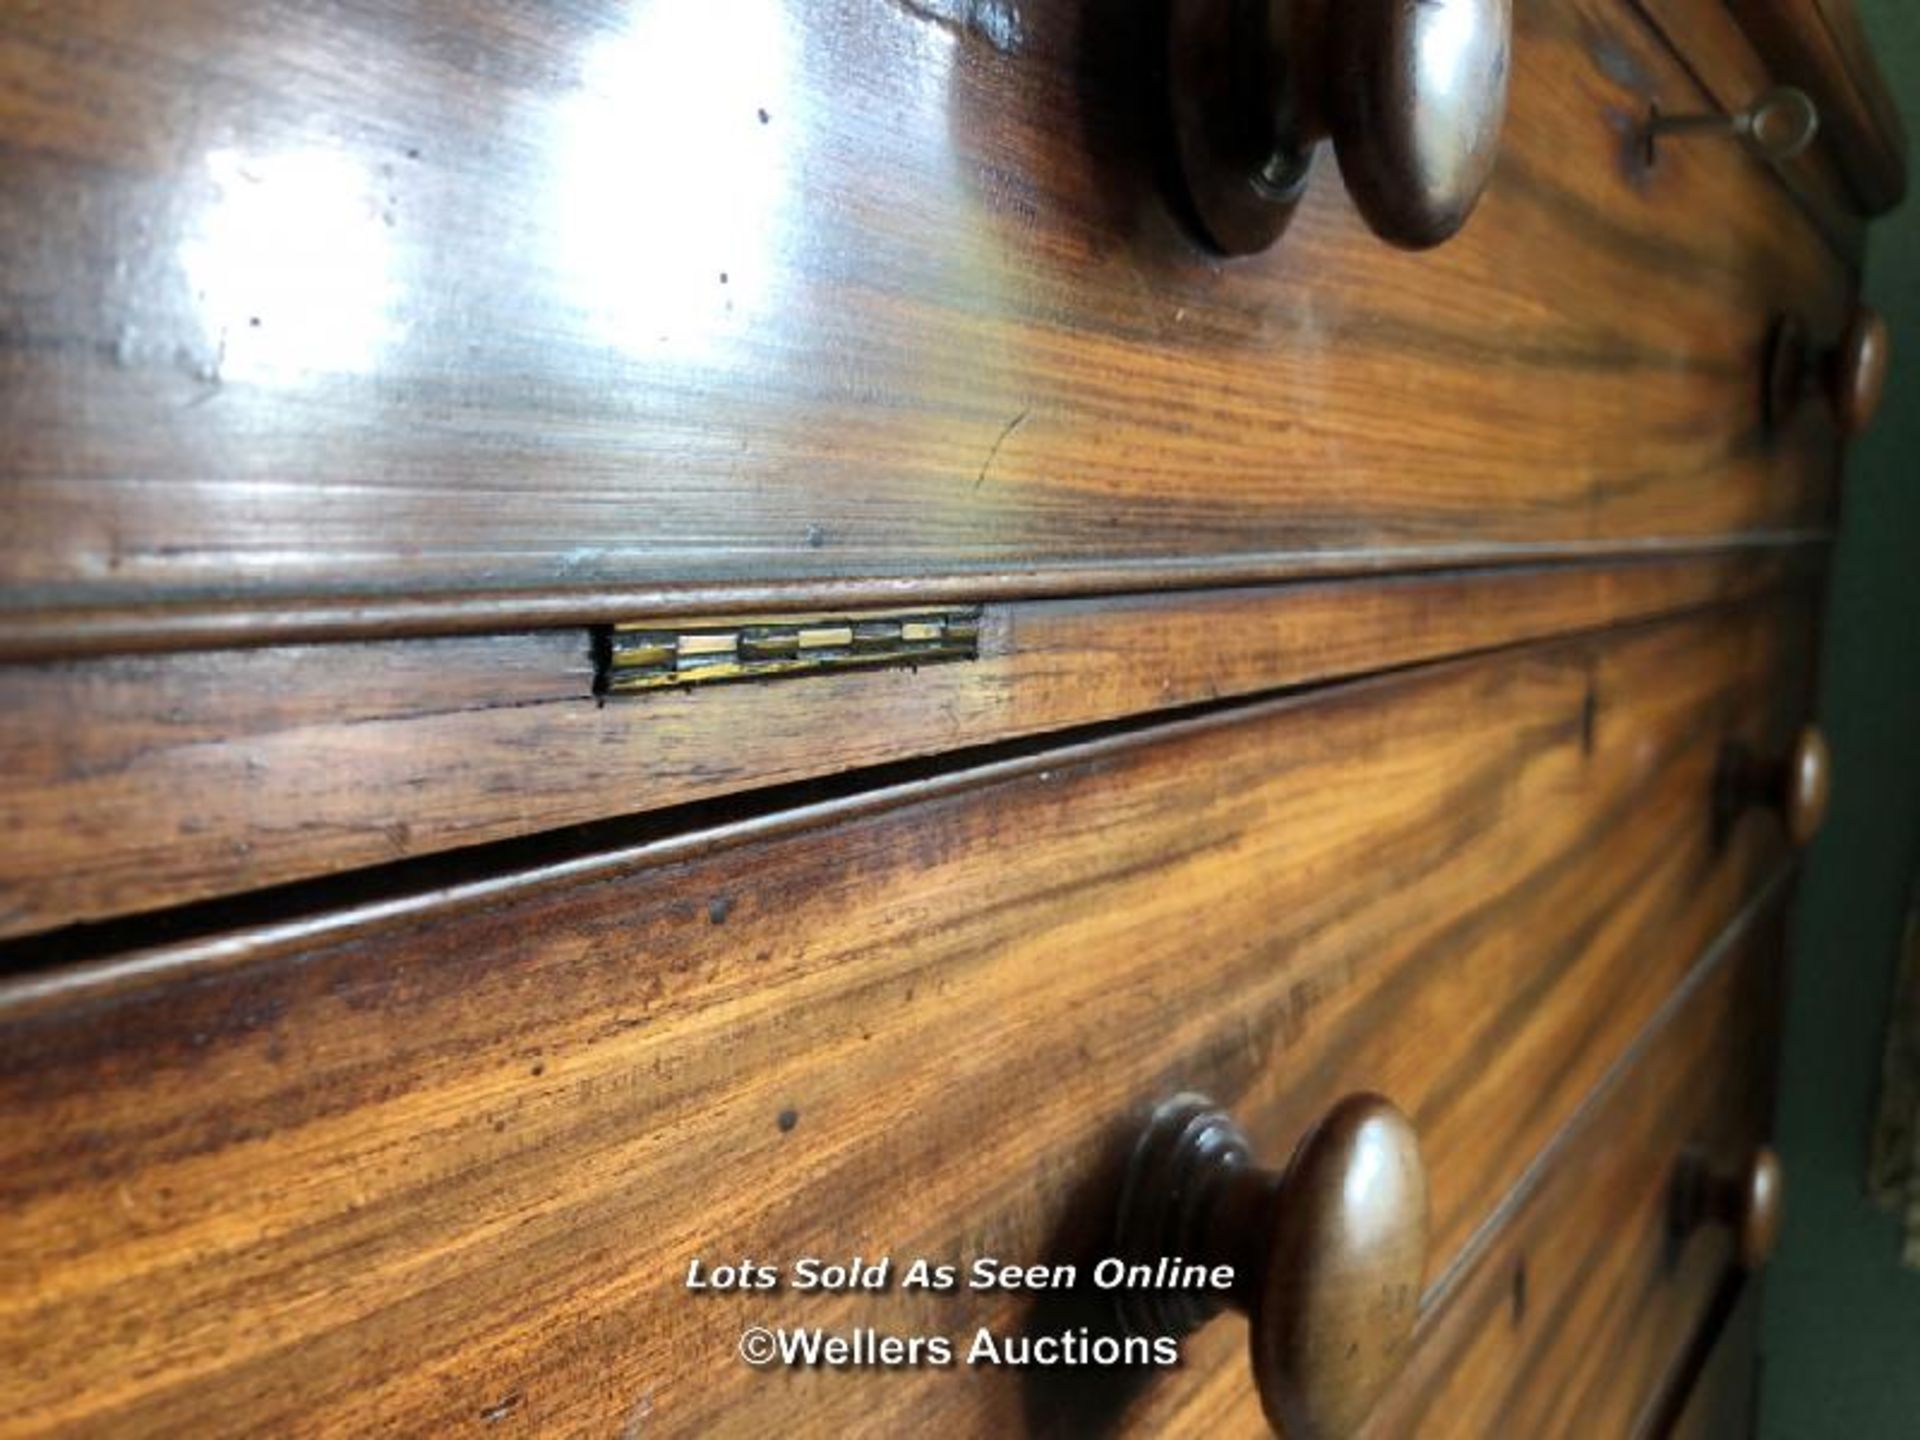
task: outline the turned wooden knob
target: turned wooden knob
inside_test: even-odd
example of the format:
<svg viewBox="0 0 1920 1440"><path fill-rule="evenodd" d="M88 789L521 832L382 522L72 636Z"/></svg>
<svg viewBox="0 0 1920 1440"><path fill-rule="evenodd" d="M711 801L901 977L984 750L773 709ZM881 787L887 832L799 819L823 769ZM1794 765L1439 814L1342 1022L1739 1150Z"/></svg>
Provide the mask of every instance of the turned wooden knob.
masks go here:
<svg viewBox="0 0 1920 1440"><path fill-rule="evenodd" d="M1837 425L1848 435L1858 434L1872 421L1884 394L1890 356L1890 342L1887 324L1876 311L1861 305L1855 311L1838 345L1826 356L1824 380Z"/></svg>
<svg viewBox="0 0 1920 1440"><path fill-rule="evenodd" d="M1838 428L1847 436L1858 434L1871 422L1883 398L1890 357L1890 336L1883 318L1868 306L1857 307L1839 341L1832 348L1815 353L1799 320L1789 316L1777 321L1769 343L1767 367L1767 410L1769 423L1778 428L1790 419L1805 395L1816 389L1824 392Z"/></svg>
<svg viewBox="0 0 1920 1440"><path fill-rule="evenodd" d="M1698 1153L1683 1158L1675 1177L1673 1195L1674 1226L1681 1240L1706 1225L1725 1225L1734 1235L1738 1263L1746 1270L1758 1270L1776 1247L1783 1221L1784 1199L1784 1175L1778 1156L1770 1147L1760 1146L1736 1169L1716 1168Z"/></svg>
<svg viewBox="0 0 1920 1440"><path fill-rule="evenodd" d="M1506 105L1512 36L1512 0L1172 0L1167 64L1176 148L1194 214L1211 242L1229 255L1259 251L1279 237L1302 196L1318 142L1331 136L1348 190L1369 227L1390 243L1417 250L1441 243L1462 228L1492 176Z"/></svg>
<svg viewBox="0 0 1920 1440"><path fill-rule="evenodd" d="M1233 1267L1233 1287L1227 1296L1189 1292L1141 1292L1121 1297L1122 1320L1136 1334L1185 1334L1227 1304L1248 1314L1253 1375L1269 1422L1293 1440L1354 1434L1406 1357L1417 1315L1428 1240L1428 1188L1417 1140L1408 1118L1379 1095L1359 1094L1344 1099L1303 1139L1284 1170L1262 1169L1253 1162L1250 1142L1231 1118L1202 1096L1181 1095L1157 1107L1134 1152L1121 1202L1117 1245L1129 1260L1149 1263L1169 1258Z"/></svg>
<svg viewBox="0 0 1920 1440"><path fill-rule="evenodd" d="M1730 745L1723 755L1719 780L1722 827L1729 826L1745 808L1764 807L1779 812L1793 845L1804 846L1816 835L1825 818L1831 794L1831 757L1824 735L1816 725L1803 726L1785 756L1764 756L1740 744Z"/></svg>

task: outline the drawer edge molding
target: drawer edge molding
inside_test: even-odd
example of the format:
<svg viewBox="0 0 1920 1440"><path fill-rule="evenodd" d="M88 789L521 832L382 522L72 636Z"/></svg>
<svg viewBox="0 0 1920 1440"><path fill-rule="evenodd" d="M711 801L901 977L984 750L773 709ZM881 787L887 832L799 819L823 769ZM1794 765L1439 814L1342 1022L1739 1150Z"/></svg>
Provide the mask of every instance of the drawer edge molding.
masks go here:
<svg viewBox="0 0 1920 1440"><path fill-rule="evenodd" d="M1465 1244L1446 1271L1429 1285L1422 1307L1422 1329L1427 1329L1464 1291L1469 1280L1490 1255L1500 1234L1539 1192L1568 1155L1574 1152L1610 1099L1679 1011L1684 1010L1694 994L1758 932L1762 925L1784 905L1799 866L1788 860L1765 879L1650 1019L1602 1080Z"/></svg>
<svg viewBox="0 0 1920 1440"><path fill-rule="evenodd" d="M1824 549L1835 539L1832 527L1820 526L1662 539L1468 544L1086 562L1062 561L943 573L838 575L784 579L709 577L595 586L268 596L147 598L135 604L75 600L23 590L0 614L0 663L374 639L468 635L597 625L640 614L664 619L745 610L824 610L963 605L1390 575Z"/></svg>
<svg viewBox="0 0 1920 1440"><path fill-rule="evenodd" d="M864 773L880 785L890 764L977 763L990 747L1175 716L1184 711L1493 649L1759 599L1817 578L1824 548L1556 566L989 605L979 615L970 658L917 669L853 667L758 684L703 685L596 701L595 637L585 630L117 658L0 668L0 751L15 754L0 824L41 838L0 861L0 940L384 867L722 800Z"/></svg>
<svg viewBox="0 0 1920 1440"><path fill-rule="evenodd" d="M1492 1211L1492 1219L1470 1235L1423 1309L1407 1365L1365 1427L1369 1436L1401 1434L1562 1433L1576 1415L1597 1432L1644 1435L1685 1396L1700 1350L1718 1328L1726 1297L1751 1279L1733 1234L1717 1225L1696 1236L1677 1221L1676 1204L1689 1164L1709 1154L1719 1161L1764 1147L1772 1081L1769 1042L1779 1022L1784 902L1792 880L1791 865L1778 869L1709 943ZM1589 1411L1596 1402L1609 1409L1604 1422Z"/></svg>

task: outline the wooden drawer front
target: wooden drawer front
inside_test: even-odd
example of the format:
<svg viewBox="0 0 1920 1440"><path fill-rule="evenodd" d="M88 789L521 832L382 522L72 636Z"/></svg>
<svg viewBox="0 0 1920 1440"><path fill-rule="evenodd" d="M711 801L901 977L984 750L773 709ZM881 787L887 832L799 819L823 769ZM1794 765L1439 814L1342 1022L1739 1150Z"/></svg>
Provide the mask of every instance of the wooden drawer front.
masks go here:
<svg viewBox="0 0 1920 1440"><path fill-rule="evenodd" d="M1731 0L1632 0L1700 83L1711 108L1731 114L1746 108L1781 80L1754 47ZM1773 163L1775 170L1832 242L1857 265L1864 249L1865 225L1836 158L1846 156L1846 143L1836 132L1831 108L1820 106L1820 141L1794 157Z"/></svg>
<svg viewBox="0 0 1920 1440"><path fill-rule="evenodd" d="M1763 343L1775 312L1793 309L1822 340L1839 332L1850 276L1782 186L1732 144L1676 145L1648 172L1629 138L1652 104L1690 110L1706 97L1627 0L1548 0L1518 6L1509 119L1493 188L1463 236L1430 255L1401 254L1366 233L1327 160L1290 232L1266 254L1224 263L1194 244L1155 179L1158 34L1068 0L1003 6L844 0L591 0L558 13L519 1L341 9L323 26L296 0L12 7L0 23L10 324L5 350L11 523L0 530L8 619L0 649L263 629L462 622L444 592L480 588L495 629L698 580L761 595L766 583L866 576L889 597L916 578L951 589L1010 566L1025 594L1378 566L1386 562L1825 526L1834 434L1813 404L1771 439L1761 417ZM351 602L261 614L268 602L320 594ZM158 597L202 608L114 610Z"/></svg>
<svg viewBox="0 0 1920 1440"><path fill-rule="evenodd" d="M1103 1252L1119 1159L1145 1105L1183 1087L1214 1094L1277 1156L1343 1093L1379 1088L1415 1117L1432 1169L1434 1281L1785 852L1776 824L1753 815L1716 846L1708 800L1721 739L1779 740L1799 717L1808 611L1787 599L1346 686L536 872L13 982L0 999L0 1366L15 1379L0 1429L28 1433L67 1420L132 1431L450 1430L497 1411L536 1429L609 1431L638 1416L672 1430L870 1423L890 1415L980 1432L1036 1418L1081 1426L1133 1398L1123 1385L1082 1392L1009 1371L751 1372L733 1353L747 1323L1014 1332L1032 1316L1009 1295L687 1296L688 1261L846 1254L1051 1260ZM1155 1394L1209 1404L1224 1321Z"/></svg>
<svg viewBox="0 0 1920 1440"><path fill-rule="evenodd" d="M1760 552L1698 557L984 606L978 659L963 664L832 673L773 685L715 686L596 702L592 635L586 630L106 658L0 668L0 831L32 839L0 853L0 937L410 858L948 751L1755 598L1813 576L1804 552Z"/></svg>
<svg viewBox="0 0 1920 1440"><path fill-rule="evenodd" d="M1664 1416L1657 1417L1658 1432L1672 1436L1672 1440L1753 1440L1755 1429L1761 1318L1761 1287L1750 1283L1738 1287L1722 1326L1710 1336L1711 1346L1685 1394L1679 1397L1670 1425Z"/></svg>
<svg viewBox="0 0 1920 1440"><path fill-rule="evenodd" d="M1789 84L1806 92L1819 110L1819 142L1777 168L1841 244L1857 250L1863 226L1860 214L1880 215L1900 204L1906 189L1906 139L1898 107L1879 70L1851 0L1635 0L1725 110L1740 110L1773 85Z"/></svg>
<svg viewBox="0 0 1920 1440"><path fill-rule="evenodd" d="M1741 1164L1769 1134L1782 940L1777 895L1713 956L1666 1011L1627 1072L1615 1078L1556 1144L1501 1229L1446 1297L1424 1319L1416 1357L1369 1427L1376 1436L1627 1436L1641 1432L1665 1409L1696 1341L1705 1344L1719 1294L1738 1284L1728 1230L1710 1227L1675 1241L1669 1204L1676 1175L1689 1153L1726 1168Z"/></svg>

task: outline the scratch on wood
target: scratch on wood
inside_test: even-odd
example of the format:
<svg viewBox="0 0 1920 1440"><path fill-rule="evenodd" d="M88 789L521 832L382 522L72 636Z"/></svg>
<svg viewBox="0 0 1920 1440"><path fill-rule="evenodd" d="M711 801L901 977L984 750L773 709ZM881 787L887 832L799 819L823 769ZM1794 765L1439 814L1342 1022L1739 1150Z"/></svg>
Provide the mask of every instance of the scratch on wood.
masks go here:
<svg viewBox="0 0 1920 1440"><path fill-rule="evenodd" d="M480 1418L487 1423L497 1423L505 1419L517 1410L523 1398L522 1392L515 1391L495 1404L485 1408L480 1413Z"/></svg>
<svg viewBox="0 0 1920 1440"><path fill-rule="evenodd" d="M973 486L976 490L984 483L993 464L1005 443L1027 420L1031 412L1031 407L1024 409L1003 427L982 463Z"/></svg>
<svg viewBox="0 0 1920 1440"><path fill-rule="evenodd" d="M652 1390L645 1391L629 1412L620 1432L621 1440L637 1440L647 1429L646 1423L653 1410L653 1397Z"/></svg>

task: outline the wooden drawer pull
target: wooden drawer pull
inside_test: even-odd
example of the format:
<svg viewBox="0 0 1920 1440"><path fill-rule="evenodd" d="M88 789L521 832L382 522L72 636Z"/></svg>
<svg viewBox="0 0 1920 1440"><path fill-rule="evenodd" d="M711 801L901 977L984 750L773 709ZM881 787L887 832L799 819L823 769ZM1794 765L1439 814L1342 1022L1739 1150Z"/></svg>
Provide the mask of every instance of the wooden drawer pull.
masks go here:
<svg viewBox="0 0 1920 1440"><path fill-rule="evenodd" d="M1248 1139L1230 1117L1201 1096L1181 1095L1158 1106L1134 1152L1120 1206L1118 1241L1121 1253L1138 1262L1171 1257L1234 1268L1234 1287L1226 1302L1249 1316L1252 1367L1267 1418L1293 1440L1347 1436L1357 1429L1406 1356L1418 1309L1428 1242L1428 1181L1412 1124L1390 1101L1361 1093L1342 1100L1303 1140L1283 1171L1256 1167ZM1137 1334L1184 1334L1218 1313L1218 1300L1189 1293L1131 1293L1122 1300L1122 1321Z"/></svg>
<svg viewBox="0 0 1920 1440"><path fill-rule="evenodd" d="M1777 1155L1769 1146L1757 1147L1737 1170L1716 1168L1697 1152L1683 1157L1675 1177L1673 1193L1673 1219L1676 1238L1683 1239L1706 1225L1724 1225L1733 1232L1739 1264L1748 1271L1760 1269L1775 1248L1783 1220L1784 1198L1784 1173Z"/></svg>
<svg viewBox="0 0 1920 1440"><path fill-rule="evenodd" d="M1804 846L1816 835L1825 818L1831 793L1831 756L1823 735L1817 725L1803 726L1785 756L1765 757L1740 744L1730 745L1723 754L1719 775L1719 817L1724 830L1747 808L1762 807L1778 811L1795 846Z"/></svg>
<svg viewBox="0 0 1920 1440"><path fill-rule="evenodd" d="M1491 178L1505 112L1513 28L1511 0L1175 0L1170 12L1168 66L1175 145L1193 211L1209 239L1228 255L1258 252L1280 236L1303 194L1319 140L1332 136L1347 189L1370 228L1389 243L1420 250L1445 241L1463 226Z"/></svg>
<svg viewBox="0 0 1920 1440"><path fill-rule="evenodd" d="M1838 345L1823 358L1822 375L1837 424L1848 435L1858 434L1871 422L1879 407L1885 388L1890 358L1890 339L1885 320L1870 307L1857 307Z"/></svg>
<svg viewBox="0 0 1920 1440"><path fill-rule="evenodd" d="M1769 424L1777 429L1788 422L1807 393L1817 390L1825 394L1838 428L1847 436L1857 435L1871 423L1883 398L1890 364L1890 336L1884 319L1872 307L1858 306L1836 345L1815 353L1800 321L1790 315L1777 321L1769 346L1767 385L1767 413Z"/></svg>

